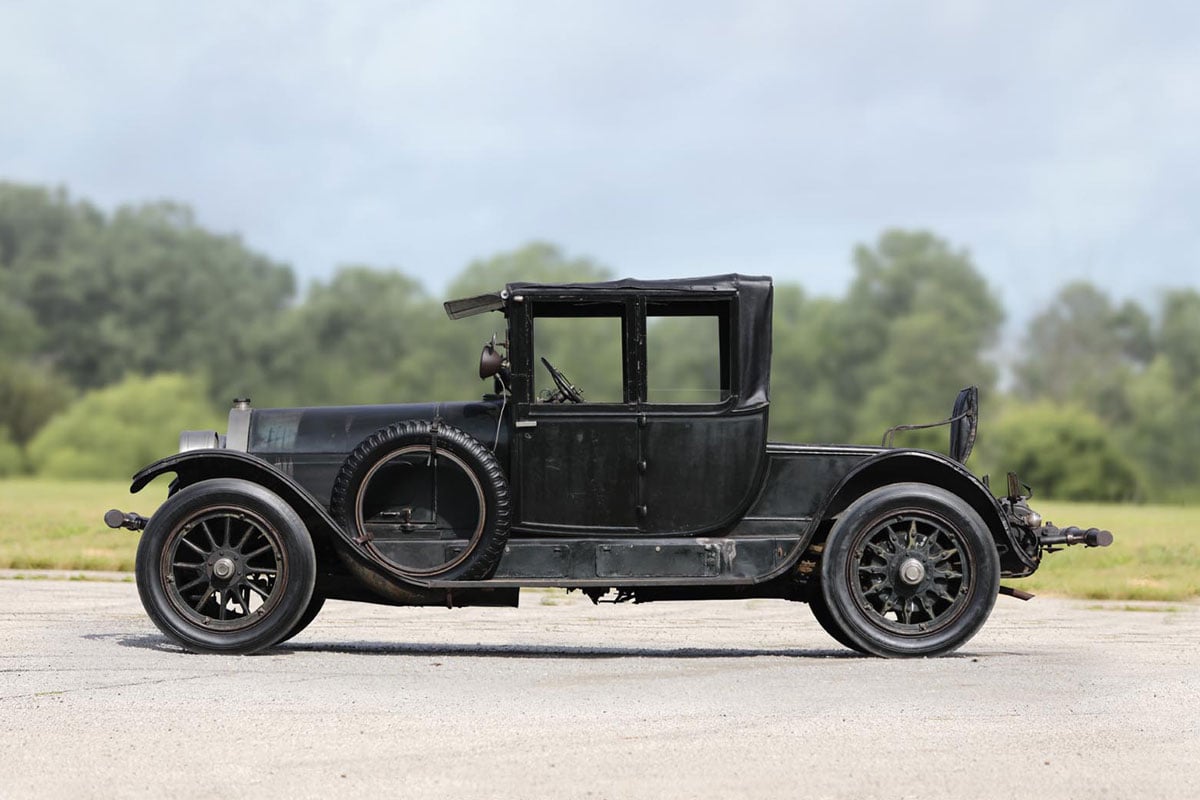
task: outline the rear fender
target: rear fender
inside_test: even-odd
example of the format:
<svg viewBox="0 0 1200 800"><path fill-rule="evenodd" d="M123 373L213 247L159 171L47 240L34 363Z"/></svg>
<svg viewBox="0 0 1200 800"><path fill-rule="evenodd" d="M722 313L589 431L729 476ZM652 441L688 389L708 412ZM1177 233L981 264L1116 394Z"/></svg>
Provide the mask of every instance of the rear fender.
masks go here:
<svg viewBox="0 0 1200 800"><path fill-rule="evenodd" d="M997 547L1004 576L1012 577L1030 574L1039 566L1017 543L1007 519L997 500L983 483L962 465L938 453L922 450L889 450L862 462L847 474L828 496L816 519L824 520L836 517L863 494L886 485L901 482L920 482L946 489L964 500L976 511L988 526Z"/></svg>

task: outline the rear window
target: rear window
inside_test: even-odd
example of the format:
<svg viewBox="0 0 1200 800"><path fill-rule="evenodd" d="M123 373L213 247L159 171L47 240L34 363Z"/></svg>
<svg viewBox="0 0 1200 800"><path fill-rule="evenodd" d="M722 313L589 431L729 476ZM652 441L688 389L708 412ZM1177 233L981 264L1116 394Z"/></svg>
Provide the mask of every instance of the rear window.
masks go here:
<svg viewBox="0 0 1200 800"><path fill-rule="evenodd" d="M729 302L652 302L647 304L647 402L654 404L719 404L730 397L729 362Z"/></svg>

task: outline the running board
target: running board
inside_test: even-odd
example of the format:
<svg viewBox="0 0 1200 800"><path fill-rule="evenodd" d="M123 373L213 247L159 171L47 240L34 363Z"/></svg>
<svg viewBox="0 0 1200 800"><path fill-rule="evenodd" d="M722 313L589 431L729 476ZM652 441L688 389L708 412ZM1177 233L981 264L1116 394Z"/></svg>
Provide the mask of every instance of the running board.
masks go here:
<svg viewBox="0 0 1200 800"><path fill-rule="evenodd" d="M742 585L755 583L775 573L778 568L793 557L802 540L799 536L773 536L767 537L616 539L511 539L493 577L486 580L458 581L433 580L426 584L432 588L494 587L557 587L570 588L627 586L723 584Z"/></svg>
<svg viewBox="0 0 1200 800"><path fill-rule="evenodd" d="M434 589L459 590L466 589L553 588L572 589L603 588L694 586L748 586L759 582L753 578L596 578L589 579L549 578L494 578L482 580L451 581L447 580L430 580L427 587Z"/></svg>

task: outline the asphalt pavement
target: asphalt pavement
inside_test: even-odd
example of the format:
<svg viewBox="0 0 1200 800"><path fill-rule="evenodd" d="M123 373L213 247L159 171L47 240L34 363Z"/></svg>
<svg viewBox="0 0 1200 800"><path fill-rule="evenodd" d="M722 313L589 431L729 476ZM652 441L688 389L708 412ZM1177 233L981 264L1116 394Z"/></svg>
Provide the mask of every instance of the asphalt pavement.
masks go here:
<svg viewBox="0 0 1200 800"><path fill-rule="evenodd" d="M1197 798L1200 790L1200 605L1105 604L1038 598L1026 604L1003 596L985 629L957 655L935 659L894 661L857 657L828 639L803 605L768 600L594 606L581 596L540 591L523 594L521 609L402 609L331 601L310 628L286 646L252 657L187 655L163 638L144 615L132 582L0 579L0 797L348 797L577 798Z"/></svg>

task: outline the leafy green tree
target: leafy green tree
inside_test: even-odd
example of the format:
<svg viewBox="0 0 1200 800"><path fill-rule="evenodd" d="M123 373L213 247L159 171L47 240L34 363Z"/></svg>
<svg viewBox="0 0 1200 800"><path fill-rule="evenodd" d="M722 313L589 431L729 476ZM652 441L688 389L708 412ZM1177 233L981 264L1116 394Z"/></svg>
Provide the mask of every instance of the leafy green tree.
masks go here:
<svg viewBox="0 0 1200 800"><path fill-rule="evenodd" d="M846 375L839 379L841 400L857 408L855 431L858 441L877 441L885 428L898 423L935 421L947 416L957 391L968 385L978 385L986 395L995 383L996 369L984 355L995 339L1004 314L1000 303L965 251L953 249L947 242L925 231L890 230L884 233L874 247L858 246L854 255L856 274L844 304L844 313L833 329L844 339L840 353ZM922 434L909 434L902 444L945 447L946 431L933 431Z"/></svg>
<svg viewBox="0 0 1200 800"><path fill-rule="evenodd" d="M771 436L774 440L813 443L846 442L853 434L857 404L849 401L853 397L846 365L846 339L839 334L845 315L844 301L827 298L808 298L800 287L792 285L776 285L774 299L771 395L772 405L770 414Z"/></svg>
<svg viewBox="0 0 1200 800"><path fill-rule="evenodd" d="M0 478L11 477L25 472L25 460L21 450L11 439L6 429L0 426Z"/></svg>
<svg viewBox="0 0 1200 800"><path fill-rule="evenodd" d="M213 235L196 224L189 209L166 202L135 208L124 208L86 235L75 236L50 258L28 260L8 277L9 288L34 317L43 332L38 352L76 385L86 388L108 384L128 372L150 373L170 369L205 373L222 394L235 384L265 327L290 301L294 290L291 270L247 250L237 237Z"/></svg>
<svg viewBox="0 0 1200 800"><path fill-rule="evenodd" d="M88 203L72 201L65 189L51 189L0 181L0 342L4 343L2 357L11 360L29 356L45 339L34 311L27 304L22 288L30 273L53 268L68 252L84 247L98 231L102 220L100 213Z"/></svg>
<svg viewBox="0 0 1200 800"><path fill-rule="evenodd" d="M0 181L0 271L16 271L57 261L67 252L78 248L88 241L102 225L103 215L88 202L73 202L65 188L52 189Z"/></svg>
<svg viewBox="0 0 1200 800"><path fill-rule="evenodd" d="M717 402L721 400L720 348L719 327L716 317L652 317L648 319L646 345L648 395L651 402L681 403L690 402ZM621 366L618 361L613 371L619 375Z"/></svg>
<svg viewBox="0 0 1200 800"><path fill-rule="evenodd" d="M1026 400L1045 399L1061 403L1075 403L1091 409L1102 418L1112 421L1128 421L1131 413L1126 391L1132 377L1153 358L1154 347L1150 316L1132 300L1117 307L1104 292L1088 282L1074 282L1062 288L1048 307L1031 321L1024 340L1022 357L1015 374L1018 394Z"/></svg>
<svg viewBox="0 0 1200 800"><path fill-rule="evenodd" d="M1044 401L1036 404L1011 403L980 439L981 461L996 474L1014 471L1041 496L1063 500L1088 501L1130 501L1144 499L1143 483L1135 460L1121 448L1111 429L1092 412L1080 405L1066 406Z"/></svg>
<svg viewBox="0 0 1200 800"><path fill-rule="evenodd" d="M1133 419L1122 430L1122 440L1148 476L1151 496L1159 500L1200 502L1200 379L1194 379L1188 384L1175 363L1164 354L1155 359L1147 370L1135 378L1128 390Z"/></svg>
<svg viewBox="0 0 1200 800"><path fill-rule="evenodd" d="M3 348L0 358L11 360L29 356L35 349L40 338L40 330L32 313L5 288L8 282L5 275L0 272L0 342Z"/></svg>
<svg viewBox="0 0 1200 800"><path fill-rule="evenodd" d="M186 429L223 429L224 425L207 401L206 387L199 380L176 374L161 374L150 378L129 377L111 386L89 392L43 428L28 446L28 454L35 473L48 477L112 479L127 478L148 463L176 451L179 433Z"/></svg>
<svg viewBox="0 0 1200 800"><path fill-rule="evenodd" d="M428 401L438 397L432 384L445 368L443 353L431 331L445 318L417 281L399 272L379 270L361 266L342 267L328 283L313 284L304 302L286 314L261 356L263 371L257 386L245 387L258 402L273 405L308 405Z"/></svg>
<svg viewBox="0 0 1200 800"><path fill-rule="evenodd" d="M1191 389L1200 379L1200 292L1193 289L1167 291L1164 298L1162 315L1156 337L1158 351L1171 363L1173 380L1177 387Z"/></svg>
<svg viewBox="0 0 1200 800"><path fill-rule="evenodd" d="M1154 496L1167 500L1200 501L1200 292L1185 288L1165 293L1154 337L1158 355L1145 370L1130 381L1128 388L1131 419L1122 429L1127 447L1137 458L1152 481L1151 488Z"/></svg>
<svg viewBox="0 0 1200 800"><path fill-rule="evenodd" d="M74 390L61 377L44 367L21 361L0 361L0 430L6 430L10 442L19 447L25 446L42 427L56 414L65 408L74 397Z"/></svg>

